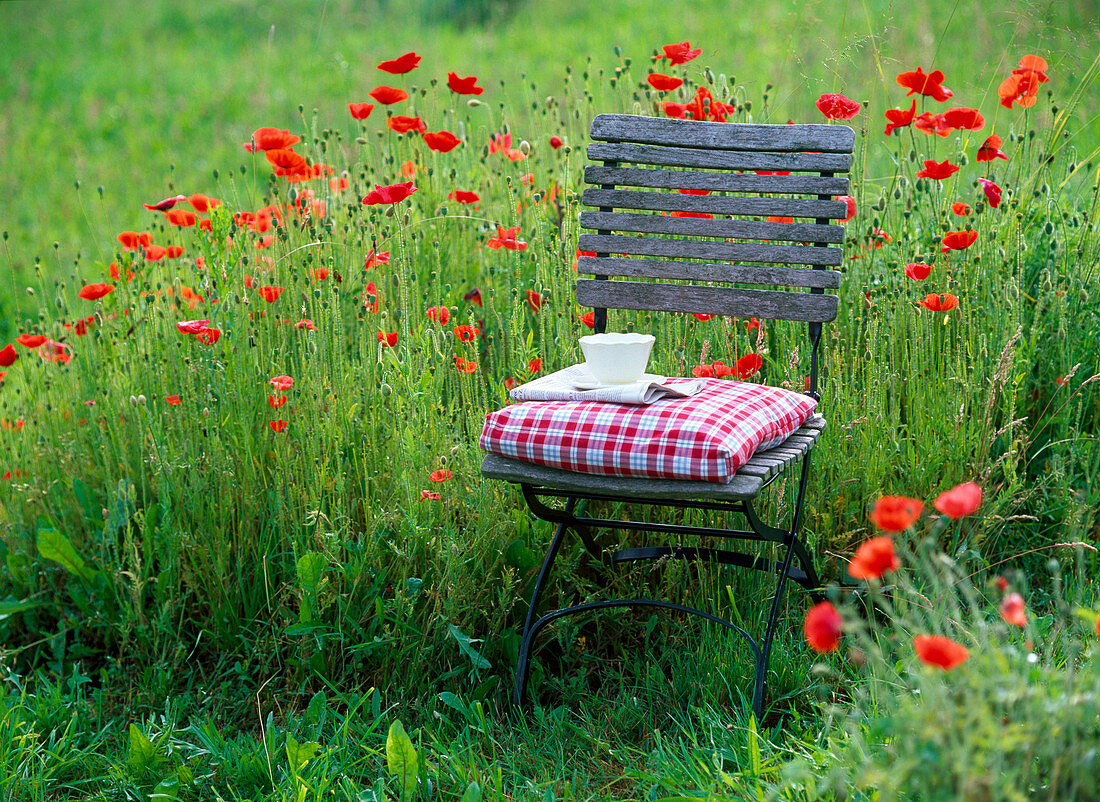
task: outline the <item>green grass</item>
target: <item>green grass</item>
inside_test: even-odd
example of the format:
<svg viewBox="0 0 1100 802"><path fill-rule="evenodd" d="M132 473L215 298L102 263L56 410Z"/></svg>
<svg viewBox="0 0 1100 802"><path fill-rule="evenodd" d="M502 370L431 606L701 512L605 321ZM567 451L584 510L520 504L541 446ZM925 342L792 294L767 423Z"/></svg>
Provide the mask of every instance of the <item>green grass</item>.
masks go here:
<svg viewBox="0 0 1100 802"><path fill-rule="evenodd" d="M629 613L564 624L545 637L533 685L543 705L518 724L504 714L519 625L549 529L530 520L514 490L478 477L480 424L535 355L551 370L579 360L572 266L588 119L600 111L650 112L641 84L656 46L689 38L705 55L684 70L690 84L731 90L739 120L820 121L812 100L830 90L864 100L853 185L860 213L849 225L841 317L828 328L822 406L831 423L811 483L806 525L829 578L839 578L854 546L874 533L865 510L879 494L927 498L971 478L987 492L978 517L933 531L928 543L963 571L1018 571L1034 611L1051 616L1038 674L1012 673L1007 683L1050 682L1050 696L1026 696L1032 713L1068 704L1063 678L1094 670L1094 652L1068 604L1095 608L1095 557L1059 543L1095 540L1100 492L1100 354L1095 26L1084 4L988 14L966 7L768 5L736 18L722 2L647 8L555 2L495 12L487 27L449 28L429 2L411 14L348 3L286 4L97 4L76 14L59 4L0 4L0 95L13 100L0 122L0 251L9 275L0 290L0 345L33 330L70 344L72 364L49 364L21 347L0 392L0 545L0 663L6 672L0 717L0 799L141 798L174 777L182 798L269 799L371 798L369 788L398 793L385 765L386 733L401 718L424 761L418 787L457 797L476 781L487 797L657 798L696 794L813 799L866 787L857 770L882 771L890 726L913 726L935 708L909 702L908 683L940 701L957 687L899 674L896 660L864 670L840 657L806 679L813 655L797 634L807 599L789 593L773 666L770 710L754 735L743 700L750 664L744 649L700 628ZM768 322L758 337L733 320L621 315L611 325L656 333L655 368L682 376L698 363L760 351L768 383L800 387L809 360L802 327ZM231 218L298 193L240 146L260 124L303 134L302 152L347 173L351 186L340 194L312 182L325 214L288 214L267 250ZM943 68L959 102L985 112L986 128L941 140L912 133L882 137L882 111L904 103L892 76L917 65ZM669 566L616 578L624 590L650 584L760 625L760 580ZM359 126L345 108L379 82L425 88L403 107L466 141L449 155L383 129L381 109ZM1052 90L1029 112L997 106L995 87L1025 52L1048 57ZM169 227L139 205L178 192L219 196L213 237ZM581 549L567 549L547 603L595 594L593 568ZM957 685L985 705L983 675L1017 645L974 623L975 681ZM357 202L375 184L393 183L412 160L418 192L389 214ZM119 230L151 231L157 242L185 247L182 259L148 263L118 248ZM487 92L474 107L427 83L451 70L480 76ZM1038 751L998 775L1043 787L1058 757ZM79 285L107 279L110 261L138 274L96 303L77 298ZM425 59L420 72L383 79L372 65L414 47ZM987 760L991 736L958 716L945 733ZM521 163L486 153L490 135L507 130L531 147ZM900 643L917 625L949 626L949 604L934 618L897 617L883 635ZM1002 135L1011 160L982 166L972 156L990 129ZM943 257L939 238L969 222L981 235L971 249ZM210 318L223 336L210 346L177 332L177 321ZM914 176L926 157L963 165L956 178L934 183ZM495 224L520 227L526 252L488 250ZM929 291L960 296L957 311L931 314L913 303ZM1001 209L989 208L975 178L989 174L1006 190ZM269 407L270 377L293 376L286 407ZM473 211L446 200L452 188L477 189L483 200ZM766 513L788 513L793 489L784 485L763 503ZM302 765L286 753L289 738L322 746ZM906 279L903 265L924 259L935 265L927 282ZM362 270L370 248L392 252L391 264ZM926 565L913 592L944 591ZM476 344L456 340L457 323L484 329ZM1066 587L1049 581L1048 559L1067 565ZM269 304L247 283L287 288ZM453 313L446 327L424 316L436 304ZM965 222L948 211L957 199L975 208ZM455 355L478 362L471 375L454 369ZM380 348L377 332L398 332L397 346ZM537 314L525 301L528 289L544 297ZM442 467L455 475L439 485L427 477ZM368 281L380 309L363 306ZM287 326L308 317L316 332ZM485 307L464 299L477 286ZM86 335L70 327L92 315ZM189 305L184 286L206 299Z"/></svg>

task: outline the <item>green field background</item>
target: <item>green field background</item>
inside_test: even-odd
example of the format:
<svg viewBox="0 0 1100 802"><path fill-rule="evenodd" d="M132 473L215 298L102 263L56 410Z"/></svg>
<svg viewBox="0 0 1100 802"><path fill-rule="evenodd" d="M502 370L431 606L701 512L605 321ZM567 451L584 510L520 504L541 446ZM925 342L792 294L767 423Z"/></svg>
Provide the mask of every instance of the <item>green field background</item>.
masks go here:
<svg viewBox="0 0 1100 802"><path fill-rule="evenodd" d="M694 65L737 80L757 109L757 121L818 121L813 99L834 90L871 104L855 122L878 134L884 110L902 102L894 75L917 66L943 69L959 104L978 106L996 124L996 85L1024 53L1042 54L1051 64L1052 84L1063 97L1074 87L1096 51L1096 2L987 5L971 2L737 2L645 3L628 0L515 2L294 0L267 3L98 0L94 2L0 2L0 227L6 235L0 251L0 335L16 330L15 316L37 313L38 300L27 296L36 256L46 279L64 274L78 254L88 263L113 259L116 231L141 227L148 216L140 206L173 191L215 193L213 171L233 169L243 161L241 143L261 124L302 129L301 105L308 117L317 109L319 125L354 136L358 129L345 108L380 83L445 81L447 71L479 75L487 103L505 105L502 114L521 138L546 133L524 127L524 109L549 95L564 97L563 70L590 71L595 93L607 84L598 77L632 59L634 81L642 80L654 51L668 42L689 40L704 51ZM1087 153L1096 142L1098 92L1089 92L1077 113L1078 149ZM411 49L424 56L420 70L406 76L388 76L375 69L377 62ZM875 136L870 161L887 170L887 141Z"/></svg>

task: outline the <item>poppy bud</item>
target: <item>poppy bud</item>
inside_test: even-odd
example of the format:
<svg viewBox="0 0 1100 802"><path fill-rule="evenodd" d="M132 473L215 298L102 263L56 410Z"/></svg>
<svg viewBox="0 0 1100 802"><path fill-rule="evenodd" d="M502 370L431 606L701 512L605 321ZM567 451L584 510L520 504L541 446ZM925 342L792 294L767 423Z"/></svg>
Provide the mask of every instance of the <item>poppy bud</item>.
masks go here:
<svg viewBox="0 0 1100 802"><path fill-rule="evenodd" d="M136 396L132 395L129 398L129 402L131 406L135 406L136 407L138 403L137 398Z"/></svg>
<svg viewBox="0 0 1100 802"><path fill-rule="evenodd" d="M205 417L209 417L210 413L210 411L208 407L204 407L202 411L202 413Z"/></svg>
<svg viewBox="0 0 1100 802"><path fill-rule="evenodd" d="M35 295L35 291L33 287L28 287L27 286L26 291L28 295L33 296Z"/></svg>
<svg viewBox="0 0 1100 802"><path fill-rule="evenodd" d="M467 100L468 107L473 108L477 107L483 104L475 98L471 98Z"/></svg>
<svg viewBox="0 0 1100 802"><path fill-rule="evenodd" d="M137 401L138 405L144 406L147 402L147 397L143 394L137 395Z"/></svg>
<svg viewBox="0 0 1100 802"><path fill-rule="evenodd" d="M390 397L392 393L392 387L386 383L382 383L380 387L380 392L383 397L386 398Z"/></svg>
<svg viewBox="0 0 1100 802"><path fill-rule="evenodd" d="M519 149L524 155L528 155L530 152L531 146L529 142L525 140L522 140L519 145Z"/></svg>

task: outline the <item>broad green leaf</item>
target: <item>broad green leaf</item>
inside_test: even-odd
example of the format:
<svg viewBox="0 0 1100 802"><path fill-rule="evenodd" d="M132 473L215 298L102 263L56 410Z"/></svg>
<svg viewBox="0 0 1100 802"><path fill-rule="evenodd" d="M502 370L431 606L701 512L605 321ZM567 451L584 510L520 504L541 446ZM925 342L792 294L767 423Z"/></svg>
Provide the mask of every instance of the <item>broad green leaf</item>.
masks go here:
<svg viewBox="0 0 1100 802"><path fill-rule="evenodd" d="M298 559L296 567L299 584L306 593L313 595L317 594L325 565L325 559L322 554L315 552L308 552Z"/></svg>
<svg viewBox="0 0 1100 802"><path fill-rule="evenodd" d="M76 550L71 541L54 528L41 528L37 529L37 546L40 554L44 558L58 563L66 570L79 578L86 583L91 582L96 572L87 566Z"/></svg>
<svg viewBox="0 0 1100 802"><path fill-rule="evenodd" d="M386 742L386 759L389 772L397 778L402 799L409 799L415 791L417 782L418 768L418 760L416 751L400 720L395 720L389 730Z"/></svg>
<svg viewBox="0 0 1100 802"><path fill-rule="evenodd" d="M42 606L45 603L29 600L30 599L18 600L10 599L0 600L0 617L7 616L16 613Z"/></svg>
<svg viewBox="0 0 1100 802"><path fill-rule="evenodd" d="M472 781L467 787L459 801L460 802L479 802L482 798L482 792L477 782Z"/></svg>
<svg viewBox="0 0 1100 802"><path fill-rule="evenodd" d="M155 746L134 723L129 726L129 749L128 764L132 772L139 776L158 762L158 758Z"/></svg>
<svg viewBox="0 0 1100 802"><path fill-rule="evenodd" d="M322 748L318 743L314 742L299 743L292 737L288 737L286 747L287 758L293 772L296 774L311 760L315 758Z"/></svg>
<svg viewBox="0 0 1100 802"><path fill-rule="evenodd" d="M149 799L153 802L159 800L163 802L169 800L176 802L179 798L179 781L176 777L172 777L159 782L151 793Z"/></svg>
<svg viewBox="0 0 1100 802"><path fill-rule="evenodd" d="M474 665L475 669L484 670L491 668L491 663L473 648L472 644L481 642L480 640L471 638L463 633L453 624L448 623L448 632L457 642L460 650L471 662Z"/></svg>

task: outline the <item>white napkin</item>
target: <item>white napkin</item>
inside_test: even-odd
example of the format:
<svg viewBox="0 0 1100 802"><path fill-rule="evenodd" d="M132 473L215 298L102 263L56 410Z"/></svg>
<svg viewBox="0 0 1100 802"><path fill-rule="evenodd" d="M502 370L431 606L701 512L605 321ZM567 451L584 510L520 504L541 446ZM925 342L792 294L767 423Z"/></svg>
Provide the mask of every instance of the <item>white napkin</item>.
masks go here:
<svg viewBox="0 0 1100 802"><path fill-rule="evenodd" d="M699 380L672 379L676 384L669 384L669 378L646 375L642 380L627 384L595 386L596 382L584 363L574 365L513 388L509 395L515 401L594 401L627 404L647 405L663 399L688 397L703 391L705 383Z"/></svg>

